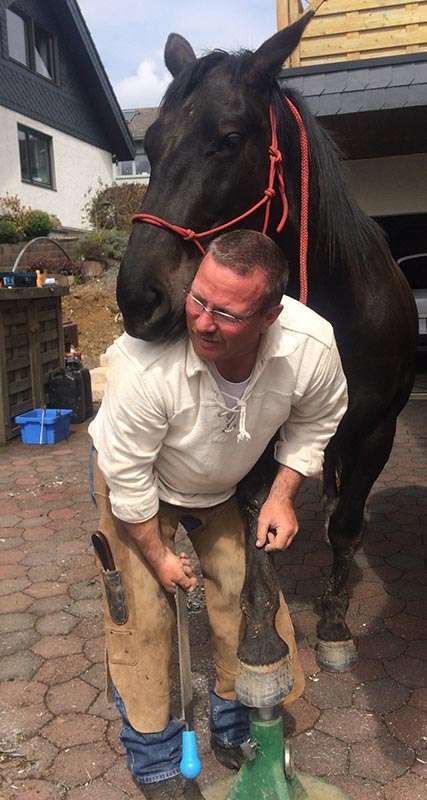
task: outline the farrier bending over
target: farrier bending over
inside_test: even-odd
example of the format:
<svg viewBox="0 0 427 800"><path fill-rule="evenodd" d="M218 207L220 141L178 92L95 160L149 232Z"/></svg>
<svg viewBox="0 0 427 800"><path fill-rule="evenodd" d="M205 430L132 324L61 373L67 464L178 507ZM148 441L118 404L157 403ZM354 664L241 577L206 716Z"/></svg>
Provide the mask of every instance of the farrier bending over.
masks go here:
<svg viewBox="0 0 427 800"><path fill-rule="evenodd" d="M182 722L170 717L169 672L174 613L169 594L178 585L190 592L197 584L188 557L174 554L173 541L179 521L192 519L190 538L201 563L216 667L216 689L210 693L212 746L219 760L231 767L238 761L238 747L248 735L248 711L235 699L234 682L238 669L237 652L242 615L239 602L245 571L244 530L235 499L236 485L248 474L279 427L281 436L274 449L279 470L259 516L258 546L273 551L288 548L299 529L293 502L303 478L320 473L325 449L347 407L347 387L331 325L316 313L284 294L289 270L278 246L263 234L241 229L213 240L186 296L187 335L172 343L145 342L123 334L108 351L108 382L101 408L89 430L98 453L97 498L101 514L100 529L106 535L124 582L129 614L126 625L115 625L106 606L105 615L108 669L115 699L123 719L122 740L127 750L129 767L148 798L203 798L196 784L187 785L179 775ZM288 646L294 687L286 702L291 702L302 694L304 682L288 610L282 595L275 627Z"/></svg>

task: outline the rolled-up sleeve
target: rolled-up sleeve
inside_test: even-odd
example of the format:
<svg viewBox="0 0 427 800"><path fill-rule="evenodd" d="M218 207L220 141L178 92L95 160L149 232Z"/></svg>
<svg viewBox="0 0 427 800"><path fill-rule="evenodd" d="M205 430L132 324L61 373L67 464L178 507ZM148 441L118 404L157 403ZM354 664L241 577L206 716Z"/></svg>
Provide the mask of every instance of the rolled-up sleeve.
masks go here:
<svg viewBox="0 0 427 800"><path fill-rule="evenodd" d="M312 378L301 397L293 403L289 417L280 430L280 437L275 447L275 458L280 464L288 466L305 476L313 476L319 474L322 468L325 448L336 431L340 421L346 411L348 403L347 384L335 340L333 340L332 345L324 349Z"/></svg>
<svg viewBox="0 0 427 800"><path fill-rule="evenodd" d="M110 499L112 510L115 516L124 522L137 523L150 519L158 512L159 503L155 463L168 427L167 414L162 401L142 375L130 373L126 376L115 380L114 374L110 374L102 404L97 416L89 429L98 455L98 463L110 490Z"/></svg>

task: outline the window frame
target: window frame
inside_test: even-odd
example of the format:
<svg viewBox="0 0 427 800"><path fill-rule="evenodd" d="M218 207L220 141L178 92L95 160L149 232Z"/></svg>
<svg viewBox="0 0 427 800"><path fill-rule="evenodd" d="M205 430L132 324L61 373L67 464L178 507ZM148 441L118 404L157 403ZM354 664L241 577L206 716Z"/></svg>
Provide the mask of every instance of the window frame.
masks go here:
<svg viewBox="0 0 427 800"><path fill-rule="evenodd" d="M52 137L42 132L22 124L17 123L19 157L21 173L21 181L26 184L49 190L56 191L54 167L53 144ZM49 183L37 181L32 178L33 170L32 171L31 150L29 144L29 135L47 142L48 152ZM25 142L26 156L30 174L30 178L23 178L23 169L21 156L20 139L20 133L25 134Z"/></svg>
<svg viewBox="0 0 427 800"><path fill-rule="evenodd" d="M41 25L28 15L13 7L13 5L5 10L14 14L22 19L25 26L27 63L22 62L13 57L10 53L10 45L7 24L7 15L6 18L6 31L7 53L8 59L17 65L29 71L41 79L46 81L50 84L59 85L58 52L57 38L56 34L48 30ZM47 76L38 71L36 65L36 28L50 39L50 53L52 61L52 67L53 77Z"/></svg>

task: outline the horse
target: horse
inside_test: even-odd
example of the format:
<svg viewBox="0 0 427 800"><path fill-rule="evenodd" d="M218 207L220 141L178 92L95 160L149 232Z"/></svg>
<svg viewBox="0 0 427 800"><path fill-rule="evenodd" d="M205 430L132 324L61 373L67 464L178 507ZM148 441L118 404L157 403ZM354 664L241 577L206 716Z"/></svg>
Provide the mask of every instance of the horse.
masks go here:
<svg viewBox="0 0 427 800"><path fill-rule="evenodd" d="M415 374L416 310L410 288L393 260L381 228L360 209L344 182L338 149L297 92L278 85L278 77L283 64L296 47L313 13L309 12L293 24L273 35L256 50L230 54L217 49L198 59L188 41L178 34L170 34L165 47L165 62L173 78L162 101L158 118L148 130L144 142L151 165L151 178L140 213L136 215L128 247L118 273L117 298L128 334L148 341L171 341L184 332L184 293L196 272L204 243L221 230L237 227L264 229L283 250L290 265L289 294L298 299L305 266L308 274L307 305L332 323L349 389L349 407L326 451L323 474L323 503L327 513L327 535L333 551L333 564L320 601L317 658L322 667L334 671L349 669L357 659L357 650L345 618L348 606L347 582L352 559L364 531L364 509L371 488L390 456L398 417L409 397ZM257 515L276 473L271 446L238 489L238 500L247 531L247 574L241 600L248 628L238 654L242 665L272 665L284 662L286 646L276 636L273 623L278 604L277 583L270 556L254 547Z"/></svg>

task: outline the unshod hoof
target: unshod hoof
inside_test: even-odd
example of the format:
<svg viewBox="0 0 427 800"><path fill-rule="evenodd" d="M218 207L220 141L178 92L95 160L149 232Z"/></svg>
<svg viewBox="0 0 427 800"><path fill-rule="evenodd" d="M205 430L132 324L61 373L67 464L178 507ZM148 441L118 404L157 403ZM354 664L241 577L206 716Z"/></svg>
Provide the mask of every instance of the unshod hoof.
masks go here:
<svg viewBox="0 0 427 800"><path fill-rule="evenodd" d="M321 668L329 672L342 672L350 670L354 667L358 660L357 650L352 639L341 641L329 641L319 640L316 649L316 658L317 662Z"/></svg>
<svg viewBox="0 0 427 800"><path fill-rule="evenodd" d="M276 706L286 698L293 688L293 679L288 657L281 662L266 666L253 666L240 662L240 669L236 681L235 687L238 700L246 706L254 708L264 708Z"/></svg>

